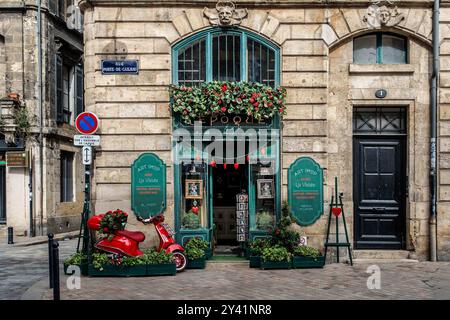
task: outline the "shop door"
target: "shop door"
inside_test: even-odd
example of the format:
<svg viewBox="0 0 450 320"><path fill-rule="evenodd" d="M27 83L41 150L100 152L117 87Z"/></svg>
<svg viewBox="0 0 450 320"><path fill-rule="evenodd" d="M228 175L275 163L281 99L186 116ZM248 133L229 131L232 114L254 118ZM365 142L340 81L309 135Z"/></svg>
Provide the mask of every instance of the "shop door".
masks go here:
<svg viewBox="0 0 450 320"><path fill-rule="evenodd" d="M1 164L0 165L0 224L6 224L6 166Z"/></svg>
<svg viewBox="0 0 450 320"><path fill-rule="evenodd" d="M405 217L406 177L406 137L383 134L378 135L354 136L354 181L355 245L356 249L404 249L405 243L405 231L406 221ZM383 130L383 119L377 119L381 124ZM372 122L376 126L377 122Z"/></svg>

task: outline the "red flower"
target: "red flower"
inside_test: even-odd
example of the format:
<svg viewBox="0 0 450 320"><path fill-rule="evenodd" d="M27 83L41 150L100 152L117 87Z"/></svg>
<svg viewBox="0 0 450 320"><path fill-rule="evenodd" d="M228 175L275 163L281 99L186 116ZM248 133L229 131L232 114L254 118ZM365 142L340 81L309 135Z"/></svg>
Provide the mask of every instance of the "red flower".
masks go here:
<svg viewBox="0 0 450 320"><path fill-rule="evenodd" d="M218 103L220 105L223 103L222 100L219 100Z"/></svg>
<svg viewBox="0 0 450 320"><path fill-rule="evenodd" d="M222 91L223 92L227 91L228 88L226 84L222 85L221 89Z"/></svg>
<svg viewBox="0 0 450 320"><path fill-rule="evenodd" d="M256 99L252 98L248 101L253 104L255 101L255 100Z"/></svg>
<svg viewBox="0 0 450 320"><path fill-rule="evenodd" d="M252 96L252 98L256 99L258 96L258 94L257 93L253 93Z"/></svg>
<svg viewBox="0 0 450 320"><path fill-rule="evenodd" d="M271 101L269 104L268 102L268 107L272 107L273 105L273 103Z"/></svg>
<svg viewBox="0 0 450 320"><path fill-rule="evenodd" d="M225 107L222 107L221 110L224 114L227 110Z"/></svg>
<svg viewBox="0 0 450 320"><path fill-rule="evenodd" d="M103 227L103 232L108 233L109 232L109 228L105 227L104 229Z"/></svg>
<svg viewBox="0 0 450 320"><path fill-rule="evenodd" d="M276 235L280 235L281 232L280 229L276 229L275 232Z"/></svg>
<svg viewBox="0 0 450 320"><path fill-rule="evenodd" d="M256 108L259 107L259 102L256 102L252 105Z"/></svg>
<svg viewBox="0 0 450 320"><path fill-rule="evenodd" d="M260 109L258 107L254 107L254 110L257 111Z"/></svg>
<svg viewBox="0 0 450 320"><path fill-rule="evenodd" d="M281 107L279 110L279 113L283 113L284 111L283 107L282 109Z"/></svg>

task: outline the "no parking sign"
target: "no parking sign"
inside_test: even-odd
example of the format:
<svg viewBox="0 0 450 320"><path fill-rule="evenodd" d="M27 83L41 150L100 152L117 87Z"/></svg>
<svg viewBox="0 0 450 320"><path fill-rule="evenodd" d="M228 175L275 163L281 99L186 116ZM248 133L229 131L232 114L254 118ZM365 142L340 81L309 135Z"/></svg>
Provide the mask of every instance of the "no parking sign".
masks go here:
<svg viewBox="0 0 450 320"><path fill-rule="evenodd" d="M98 118L94 113L90 112L81 112L76 119L76 127L77 129L81 134L90 135L94 133L98 130L98 122L99 124Z"/></svg>

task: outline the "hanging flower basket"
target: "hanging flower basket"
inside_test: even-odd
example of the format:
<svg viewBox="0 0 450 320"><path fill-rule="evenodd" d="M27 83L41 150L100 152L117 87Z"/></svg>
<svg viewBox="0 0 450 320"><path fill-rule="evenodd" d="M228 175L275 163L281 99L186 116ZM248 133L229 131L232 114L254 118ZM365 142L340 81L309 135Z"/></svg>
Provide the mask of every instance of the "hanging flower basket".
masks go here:
<svg viewBox="0 0 450 320"><path fill-rule="evenodd" d="M280 87L276 89L259 83L237 82L228 82L212 81L195 87L175 86L170 86L170 95L172 99L172 109L175 114L179 114L185 124L191 124L195 121L209 117L232 115L244 115L252 117L257 120L271 119L276 115L282 116L286 114L285 105L285 99L286 93L285 89Z"/></svg>

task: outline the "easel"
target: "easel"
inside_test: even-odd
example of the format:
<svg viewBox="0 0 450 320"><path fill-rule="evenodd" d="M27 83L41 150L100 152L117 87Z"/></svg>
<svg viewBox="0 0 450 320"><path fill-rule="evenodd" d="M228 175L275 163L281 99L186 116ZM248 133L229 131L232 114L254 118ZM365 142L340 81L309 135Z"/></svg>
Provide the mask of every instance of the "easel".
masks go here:
<svg viewBox="0 0 450 320"><path fill-rule="evenodd" d="M338 194L338 186L337 177L335 177L335 195L331 199L329 215L328 222L327 235L325 245L325 262L326 260L327 252L329 247L337 247L336 254L338 264L340 260L339 253L339 247L347 247L350 260L350 263L353 267L353 262L352 258L351 247L349 240L344 211L342 199L343 195L342 193ZM331 223L332 215L335 215L336 219L336 242L329 242L329 239ZM339 240L339 216L342 214L346 239L346 242L340 243Z"/></svg>

